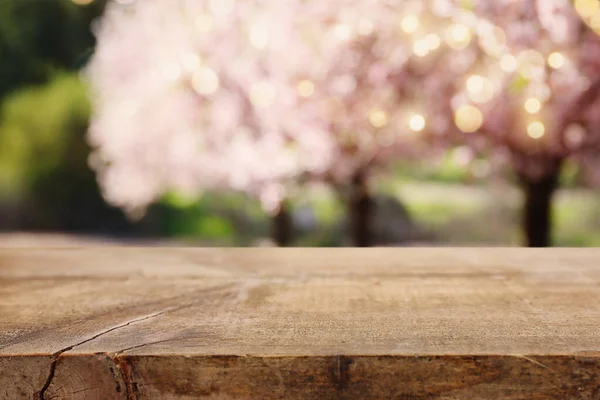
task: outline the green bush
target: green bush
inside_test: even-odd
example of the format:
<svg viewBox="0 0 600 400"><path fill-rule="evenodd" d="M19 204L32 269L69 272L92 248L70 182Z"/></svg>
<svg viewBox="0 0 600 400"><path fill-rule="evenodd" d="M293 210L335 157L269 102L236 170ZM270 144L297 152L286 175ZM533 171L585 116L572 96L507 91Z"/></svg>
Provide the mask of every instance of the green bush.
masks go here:
<svg viewBox="0 0 600 400"><path fill-rule="evenodd" d="M24 85L44 83L51 79L57 70L76 70L82 67L92 53L95 42L90 26L91 22L102 13L106 0L97 0L87 6L79 6L68 0L0 0L0 98Z"/></svg>
<svg viewBox="0 0 600 400"><path fill-rule="evenodd" d="M46 172L56 167L65 158L71 136L84 135L90 112L90 108L85 87L75 75L60 75L47 85L40 87L30 87L16 92L8 97L2 105L0 112L0 185L2 185L3 193L26 190L35 179Z"/></svg>
<svg viewBox="0 0 600 400"><path fill-rule="evenodd" d="M9 95L2 104L0 110L0 191L3 195L0 205L17 204L22 219L16 222L19 229L44 229L78 231L110 232L114 231L125 232L130 227L121 212L106 205L100 194L94 173L87 166L89 151L85 136L91 111L86 88L75 73L61 73L45 85L22 89Z"/></svg>

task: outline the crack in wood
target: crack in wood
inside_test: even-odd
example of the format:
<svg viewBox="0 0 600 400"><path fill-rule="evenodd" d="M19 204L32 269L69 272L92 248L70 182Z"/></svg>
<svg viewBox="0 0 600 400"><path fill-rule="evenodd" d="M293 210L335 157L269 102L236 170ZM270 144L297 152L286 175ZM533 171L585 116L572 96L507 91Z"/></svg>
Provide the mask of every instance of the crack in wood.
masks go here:
<svg viewBox="0 0 600 400"><path fill-rule="evenodd" d="M181 303L182 299L186 299L190 297L201 296L214 293L219 293L225 290L238 286L239 282L227 282L227 283L189 292L173 297L164 299L164 301L176 304ZM109 329L100 333L95 336L56 352L55 354L71 350L74 347L84 344L116 329L126 326L130 323L132 323L140 321L136 319L124 324ZM188 302L182 305L175 305L170 307L165 310L155 314L144 317L140 320L147 318L152 318L166 312L177 311L189 307L205 303L205 300L200 301ZM15 340L10 340L0 344L0 350L6 349L16 342L17 344L20 338L16 337ZM155 302L148 304L140 304L139 307L147 307L149 308L157 304L163 304L163 302Z"/></svg>
<svg viewBox="0 0 600 400"><path fill-rule="evenodd" d="M171 339L167 339L154 341L140 344L126 348L120 350L114 353L115 357L120 355L121 354L131 350L136 349L147 346L156 344L168 342L178 340L178 338L173 338Z"/></svg>
<svg viewBox="0 0 600 400"><path fill-rule="evenodd" d="M199 304L199 302L194 302L182 305L170 307L164 310L142 317L131 320L100 332L94 336L62 349L52 354L52 359L48 376L42 388L38 391L34 392L33 400L45 400L45 393L49 388L53 380L58 362L62 354L73 349L78 346L85 344L113 331L126 327L132 324L150 319L155 318L166 313L176 311L194 306ZM126 384L126 392L128 400L136 398L137 386L134 382L124 377L128 374L123 375L122 364L119 357L117 355L122 352L154 343L146 343L119 351L115 355L112 360L120 360L117 364L121 371ZM211 288L210 292L217 291L234 286L229 283L224 285ZM128 364L125 361L125 366Z"/></svg>
<svg viewBox="0 0 600 400"><path fill-rule="evenodd" d="M47 378L42 388L38 391L34 393L33 399L36 400L44 400L45 398L45 393L50 386L54 377L56 368L58 361L58 356L53 356L53 358L50 365L50 370Z"/></svg>
<svg viewBox="0 0 600 400"><path fill-rule="evenodd" d="M177 307L173 307L144 317L134 319L127 322L101 332L89 338L60 350L56 352L52 355L52 360L50 366L50 370L46 381L41 389L34 393L34 400L45 400L45 394L51 384L55 374L57 364L62 354L73 349L74 348L89 342L99 337L108 333L135 323L157 317Z"/></svg>

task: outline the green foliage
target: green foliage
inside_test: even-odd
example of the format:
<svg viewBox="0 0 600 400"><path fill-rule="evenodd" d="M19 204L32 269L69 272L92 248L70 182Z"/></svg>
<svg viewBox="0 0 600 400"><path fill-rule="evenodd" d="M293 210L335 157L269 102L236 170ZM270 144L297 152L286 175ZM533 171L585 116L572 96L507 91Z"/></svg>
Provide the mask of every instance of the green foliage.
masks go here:
<svg viewBox="0 0 600 400"><path fill-rule="evenodd" d="M207 193L198 199L187 198L172 192L164 197L160 206L162 210L164 223L162 229L167 236L183 238L191 238L217 245L248 245L256 238L267 233L264 226L265 216L258 205L246 197L238 194L231 194L223 193L217 194Z"/></svg>
<svg viewBox="0 0 600 400"><path fill-rule="evenodd" d="M560 187L573 187L577 186L580 182L580 175L581 171L579 166L574 162L567 161L561 170L560 181Z"/></svg>
<svg viewBox="0 0 600 400"><path fill-rule="evenodd" d="M95 41L90 28L91 22L102 13L105 4L105 0L97 0L88 6L79 6L68 0L0 0L0 98L23 85L47 82L57 70L73 70L81 68L87 61L92 52Z"/></svg>
<svg viewBox="0 0 600 400"><path fill-rule="evenodd" d="M9 96L2 105L0 114L0 183L5 189L20 190L37 175L45 171L56 167L66 151L69 137L74 131L80 134L86 129L90 108L85 87L75 75L61 75L46 86L25 88Z"/></svg>
<svg viewBox="0 0 600 400"><path fill-rule="evenodd" d="M125 220L120 211L112 209L104 203L98 189L94 173L86 166L89 149L84 139L91 110L85 85L81 82L76 74L61 73L46 85L26 88L15 92L6 98L0 109L0 193L18 201L28 208L22 211L26 220L21 222L22 228L43 229L47 228L76 231L91 229L108 230L114 225L125 231Z"/></svg>
<svg viewBox="0 0 600 400"><path fill-rule="evenodd" d="M220 240L227 239L234 237L234 229L230 221L228 221L222 217L214 215L207 215L200 219L194 227L194 230L197 236L208 239L222 239Z"/></svg>
<svg viewBox="0 0 600 400"><path fill-rule="evenodd" d="M406 179L450 183L462 183L471 180L472 176L468 168L457 164L452 158L449 152L440 160L436 163L430 160L423 162L406 161L397 163L395 171L395 175L400 178Z"/></svg>

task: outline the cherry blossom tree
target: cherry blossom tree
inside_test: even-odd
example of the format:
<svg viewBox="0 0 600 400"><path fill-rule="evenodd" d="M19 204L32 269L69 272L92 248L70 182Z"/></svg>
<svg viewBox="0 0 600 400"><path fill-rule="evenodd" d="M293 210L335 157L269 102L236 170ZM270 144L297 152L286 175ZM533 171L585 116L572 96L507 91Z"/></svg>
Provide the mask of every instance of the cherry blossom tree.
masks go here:
<svg viewBox="0 0 600 400"><path fill-rule="evenodd" d="M469 144L476 152L487 155L495 166L510 166L516 175L524 193L523 228L527 246L548 246L551 242L551 208L552 198L559 184L560 173L567 160L579 162L583 169L594 173L589 167L592 160L597 160L599 148L598 117L600 78L600 41L597 35L584 23L568 0L504 0L493 2L476 0L465 13L472 13L471 23L465 26L475 34L470 52L475 56L463 78L449 85L451 117L462 133L453 137ZM588 177L597 179L597 173Z"/></svg>
<svg viewBox="0 0 600 400"><path fill-rule="evenodd" d="M340 191L343 201L347 203L351 236L355 246L367 246L372 244L371 228L374 205L372 190L369 186L369 176L383 171L397 159L421 155L430 150L426 146L428 136L445 128L455 128L446 119L435 116L427 121L425 117L437 103L432 102L423 92L424 87L429 92L437 91L436 81L429 80L430 74L440 68L442 62L452 57L468 43L458 22L462 16L454 11L459 10L449 1L413 1L393 2L381 0L368 0L358 1L339 0L318 6L311 15L311 21L317 21L321 33L312 36L311 46L317 50L310 64L314 66L298 85L300 92L306 85L311 89L303 93L314 106L319 119L325 122L333 149L333 161L319 178L328 182Z"/></svg>
<svg viewBox="0 0 600 400"><path fill-rule="evenodd" d="M289 36L300 1L276 2L216 0L205 1L185 0L174 2L163 0L146 0L121 4L111 2L97 31L98 47L87 72L92 87L95 109L89 139L95 150L90 160L108 201L131 212L139 212L170 190L196 196L203 190L240 190L260 199L266 211L277 216L275 234L282 245L287 239L287 218L281 207L287 187L307 172L315 174L330 162L331 154L328 135L324 134L321 121L313 117L312 106L298 101L296 86L290 84L297 74L293 58L308 53L303 43ZM278 63L270 61L277 53L285 50L285 45L294 50L283 52ZM267 36L268 29L276 31L277 35Z"/></svg>
<svg viewBox="0 0 600 400"><path fill-rule="evenodd" d="M301 104L307 104L311 111L310 120L318 121L329 147L330 161L323 170L309 172L305 177L328 182L338 189L348 208L352 241L357 246L371 246L371 229L374 204L372 190L369 186L369 175L384 171L389 164L398 159L419 155L431 150L428 137L457 128L444 117L449 106L434 98L448 82L452 82L469 67L471 58L464 59L464 49L470 44L471 34L463 20L471 20L472 13L465 13L448 0L390 2L385 0L336 0L325 4L303 2L297 9L287 45L294 49L289 66L285 49L279 48L270 58L261 57L260 63L277 76L287 76L282 86L294 87ZM268 15L279 20L276 12ZM450 69L442 66L451 63ZM267 35L262 38L266 45Z"/></svg>

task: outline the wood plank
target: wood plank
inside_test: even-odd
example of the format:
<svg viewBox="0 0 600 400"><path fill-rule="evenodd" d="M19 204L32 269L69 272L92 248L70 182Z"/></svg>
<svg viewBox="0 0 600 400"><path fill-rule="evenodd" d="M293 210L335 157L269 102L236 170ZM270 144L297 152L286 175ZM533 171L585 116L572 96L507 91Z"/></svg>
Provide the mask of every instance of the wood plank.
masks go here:
<svg viewBox="0 0 600 400"><path fill-rule="evenodd" d="M0 248L0 399L341 399L600 399L600 249L240 249L108 248Z"/></svg>

